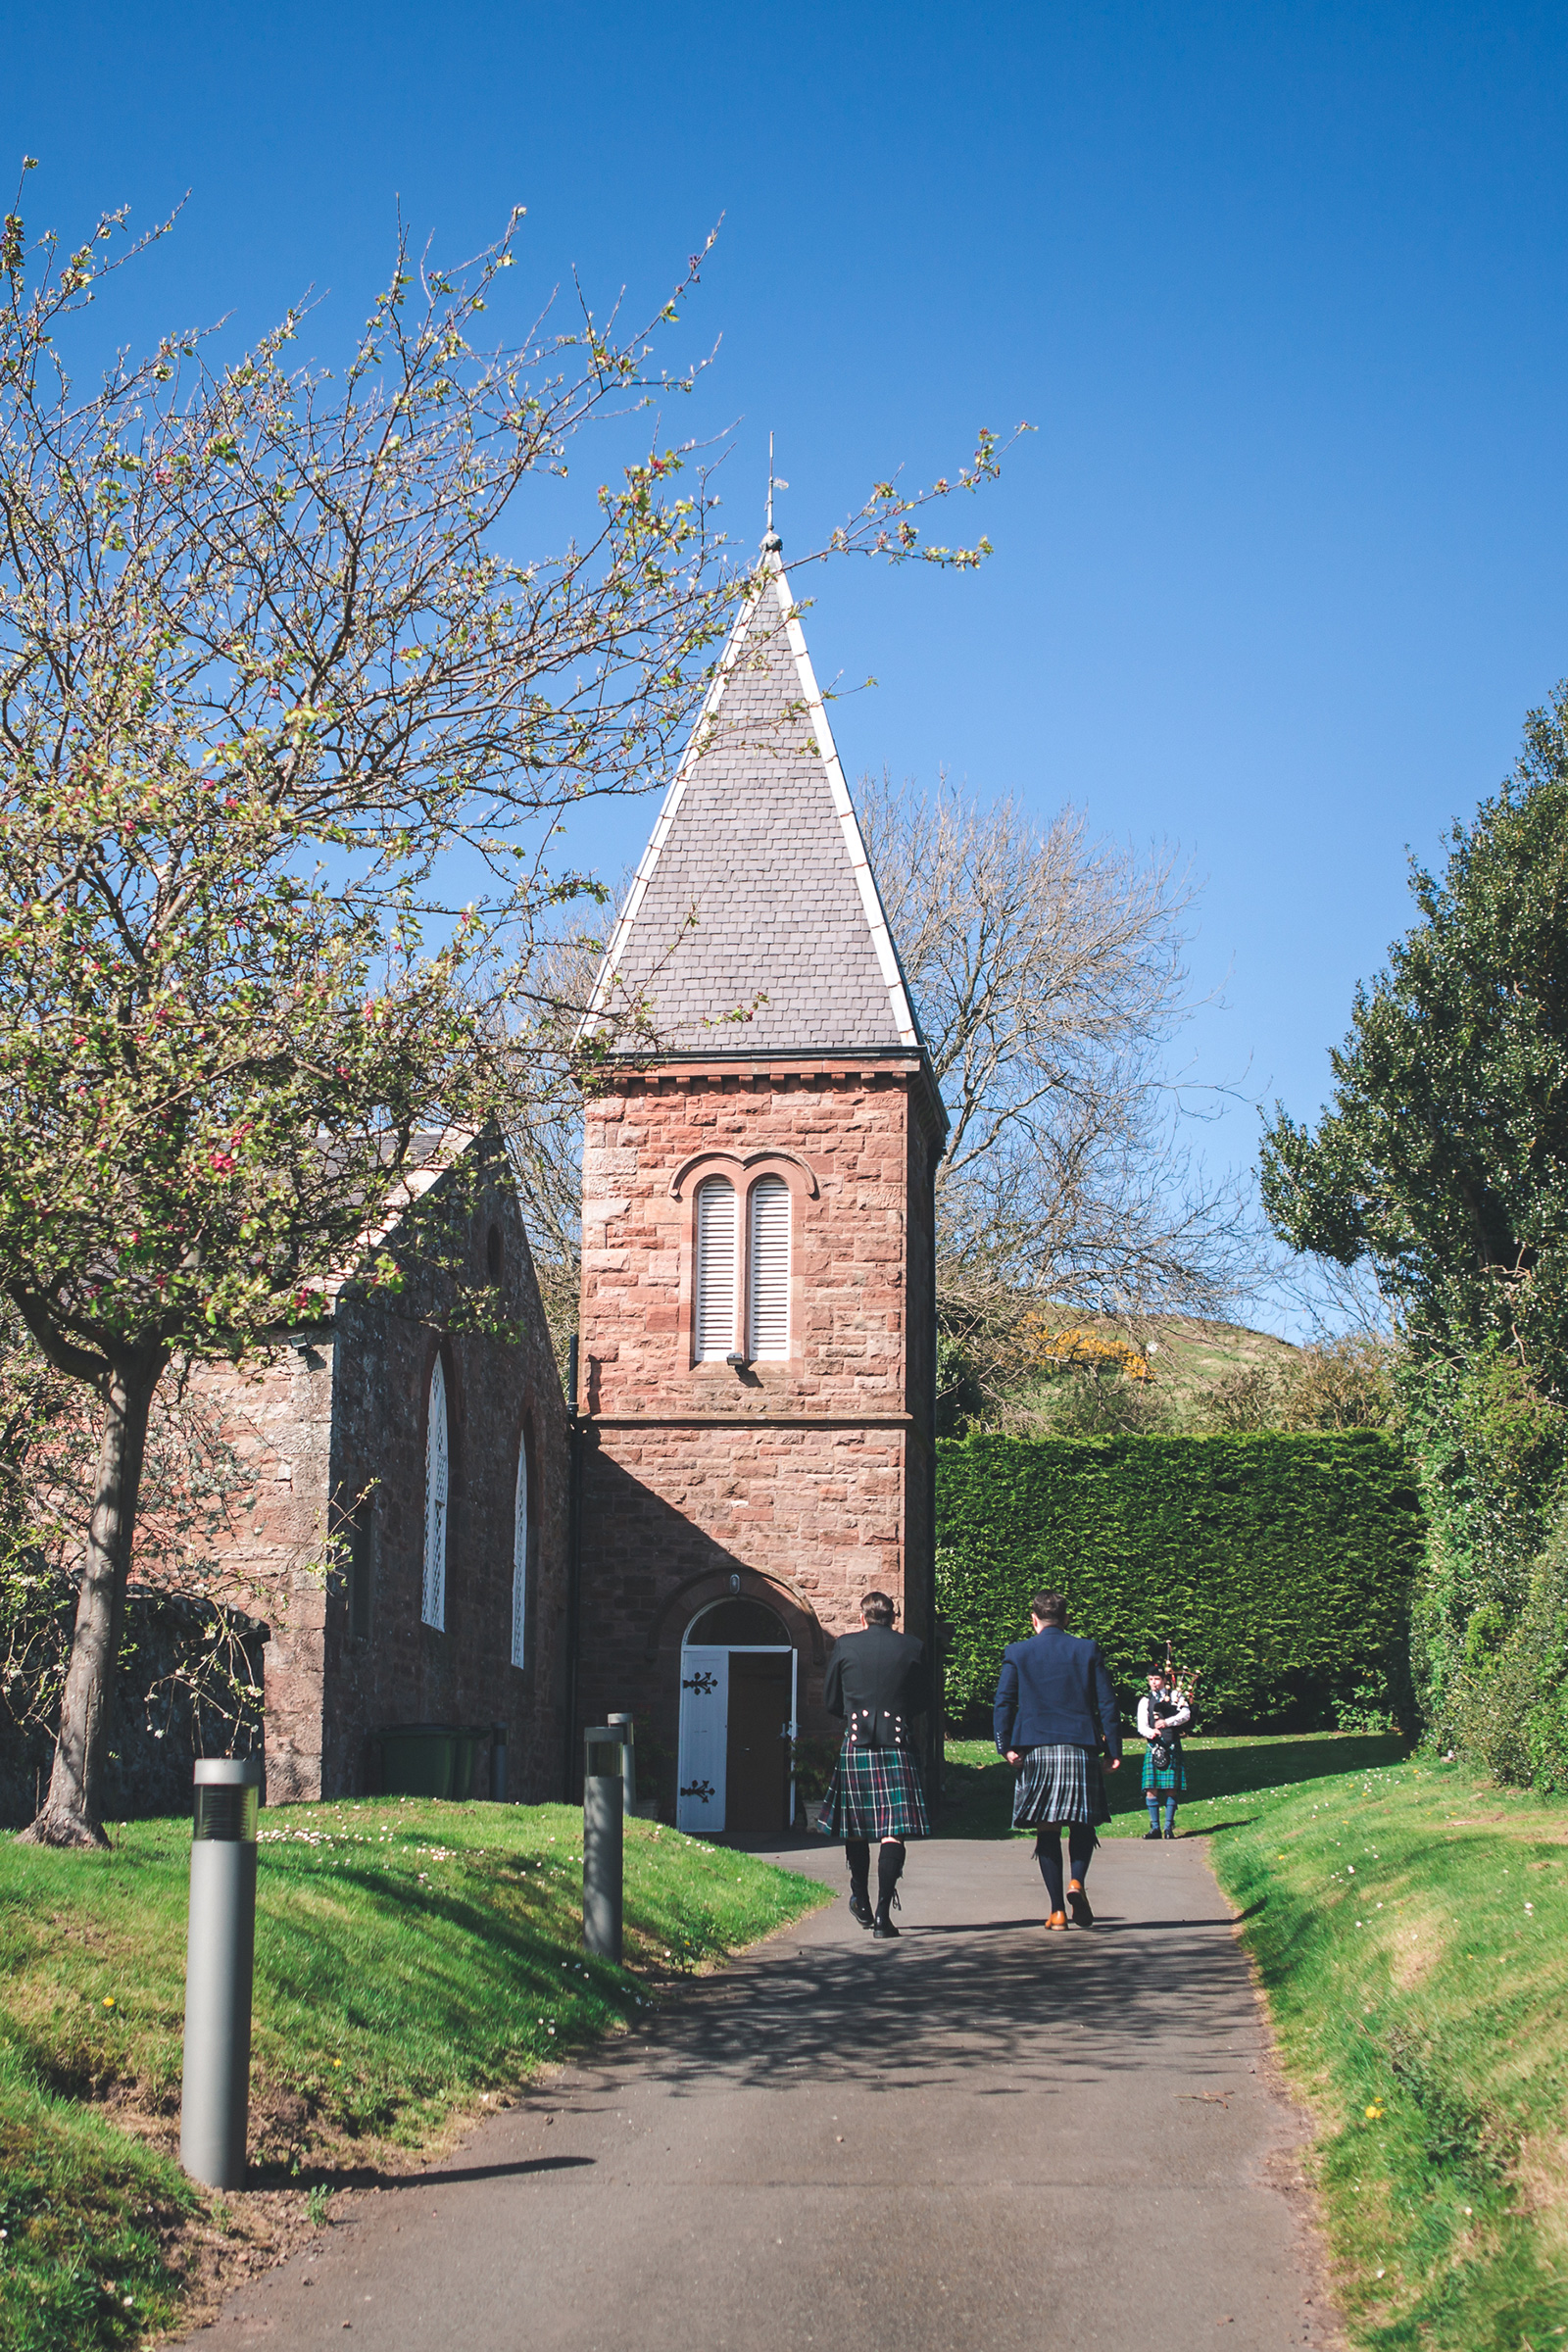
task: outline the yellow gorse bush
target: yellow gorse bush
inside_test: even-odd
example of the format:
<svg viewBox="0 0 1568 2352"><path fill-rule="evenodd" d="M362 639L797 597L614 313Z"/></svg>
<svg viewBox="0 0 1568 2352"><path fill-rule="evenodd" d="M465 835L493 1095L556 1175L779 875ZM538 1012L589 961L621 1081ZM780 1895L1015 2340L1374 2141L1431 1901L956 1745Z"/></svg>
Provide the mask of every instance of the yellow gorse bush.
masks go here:
<svg viewBox="0 0 1568 2352"><path fill-rule="evenodd" d="M1024 1323L1029 1359L1038 1367L1114 1368L1130 1379L1148 1381L1153 1376L1147 1355L1135 1345L1116 1334L1082 1325L1053 1329L1040 1316L1030 1316Z"/></svg>

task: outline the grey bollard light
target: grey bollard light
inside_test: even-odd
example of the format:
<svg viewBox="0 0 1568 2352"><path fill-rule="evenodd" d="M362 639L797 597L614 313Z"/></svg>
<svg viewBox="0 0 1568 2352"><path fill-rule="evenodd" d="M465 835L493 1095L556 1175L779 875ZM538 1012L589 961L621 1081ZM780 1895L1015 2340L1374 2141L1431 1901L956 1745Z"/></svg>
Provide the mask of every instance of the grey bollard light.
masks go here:
<svg viewBox="0 0 1568 2352"><path fill-rule="evenodd" d="M623 1733L617 1725L586 1731L586 1766L584 1784L583 1892L584 1943L589 1951L619 1962L622 1948L623 1776Z"/></svg>
<svg viewBox="0 0 1568 2352"><path fill-rule="evenodd" d="M260 1759L205 1759L194 1764L195 1795L189 1912L180 2146L181 2166L194 2180L215 2188L240 2187L245 2176L257 1868L257 1820L262 1772Z"/></svg>
<svg viewBox="0 0 1568 2352"><path fill-rule="evenodd" d="M635 1814L637 1802L634 1719L629 1713L610 1713L607 1717L607 1724L613 1729L618 1729L623 1740L623 1812L627 1818Z"/></svg>

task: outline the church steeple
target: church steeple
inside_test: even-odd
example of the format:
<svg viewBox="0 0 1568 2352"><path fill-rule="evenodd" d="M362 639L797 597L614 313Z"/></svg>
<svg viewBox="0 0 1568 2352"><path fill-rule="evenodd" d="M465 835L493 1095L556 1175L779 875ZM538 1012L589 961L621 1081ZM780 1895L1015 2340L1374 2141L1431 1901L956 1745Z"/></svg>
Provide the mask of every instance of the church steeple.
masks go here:
<svg viewBox="0 0 1568 2352"><path fill-rule="evenodd" d="M808 1054L920 1054L924 1049L836 749L772 524L770 476L767 532L747 593L684 757L666 796L607 954L586 1026L639 1004L662 1053L756 1059Z"/></svg>
<svg viewBox="0 0 1568 2352"><path fill-rule="evenodd" d="M611 1052L584 1096L579 1408L580 1722L630 1704L666 1750L665 1813L688 1831L777 1834L794 1815L787 1771L729 1779L729 1752L780 1759L778 1693L803 1737L826 1737L821 1667L833 1636L853 1625L865 1591L887 1592L934 1655L935 1174L946 1121L806 647L777 536L770 528L615 931L589 1016ZM637 1005L648 1018L628 1036L612 1016Z"/></svg>

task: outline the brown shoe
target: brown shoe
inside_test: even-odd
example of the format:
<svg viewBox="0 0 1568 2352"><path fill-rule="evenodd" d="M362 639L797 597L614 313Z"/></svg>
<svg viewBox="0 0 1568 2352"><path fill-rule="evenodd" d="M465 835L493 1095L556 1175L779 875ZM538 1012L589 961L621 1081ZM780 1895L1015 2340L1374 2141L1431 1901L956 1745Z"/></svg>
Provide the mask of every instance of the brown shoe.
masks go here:
<svg viewBox="0 0 1568 2352"><path fill-rule="evenodd" d="M1073 1925L1088 1928L1094 1924L1094 1915L1085 1890L1080 1881L1071 1881L1068 1889L1068 1899Z"/></svg>
<svg viewBox="0 0 1568 2352"><path fill-rule="evenodd" d="M1053 1911L1046 1922L1047 1929L1051 1931L1065 1931L1069 1925L1066 1913L1062 1911Z"/></svg>

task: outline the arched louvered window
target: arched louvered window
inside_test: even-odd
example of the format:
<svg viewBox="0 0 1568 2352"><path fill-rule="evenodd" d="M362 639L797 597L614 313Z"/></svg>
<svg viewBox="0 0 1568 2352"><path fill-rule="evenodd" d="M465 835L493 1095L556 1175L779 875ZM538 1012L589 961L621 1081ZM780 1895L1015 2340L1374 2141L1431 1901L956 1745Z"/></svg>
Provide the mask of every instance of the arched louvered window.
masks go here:
<svg viewBox="0 0 1568 2352"><path fill-rule="evenodd" d="M528 1543L528 1473L526 1437L519 1441L515 1490L511 1661L519 1670L525 1663Z"/></svg>
<svg viewBox="0 0 1568 2352"><path fill-rule="evenodd" d="M738 1222L736 1193L728 1180L711 1176L699 1187L697 1198L697 1234L695 1302L695 1352L698 1361L722 1360L736 1348L736 1306L738 1260Z"/></svg>
<svg viewBox="0 0 1568 2352"><path fill-rule="evenodd" d="M449 1439L446 1384L439 1354L432 1369L428 1396L425 1482L425 1531L421 1617L425 1625L444 1630L449 1479Z"/></svg>
<svg viewBox="0 0 1568 2352"><path fill-rule="evenodd" d="M749 1327L748 1355L760 1360L787 1358L789 1351L789 1304L791 1262L791 1199L788 1185L778 1176L763 1176L752 1188L749 1200L748 1273Z"/></svg>

